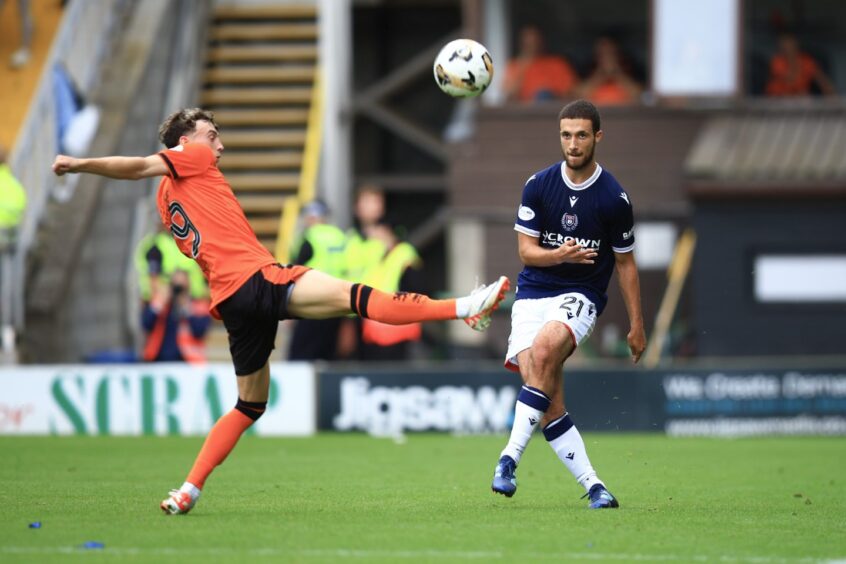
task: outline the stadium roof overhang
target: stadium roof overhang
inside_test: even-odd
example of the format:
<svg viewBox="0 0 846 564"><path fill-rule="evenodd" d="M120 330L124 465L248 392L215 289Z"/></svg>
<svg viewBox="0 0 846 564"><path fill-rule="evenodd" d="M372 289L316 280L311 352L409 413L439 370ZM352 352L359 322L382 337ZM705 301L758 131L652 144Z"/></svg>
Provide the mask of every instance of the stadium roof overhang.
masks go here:
<svg viewBox="0 0 846 564"><path fill-rule="evenodd" d="M846 107L841 104L817 104L799 106L779 104L716 114L703 125L684 162L685 183L691 196L698 198L717 197L846 197L846 116Z"/></svg>

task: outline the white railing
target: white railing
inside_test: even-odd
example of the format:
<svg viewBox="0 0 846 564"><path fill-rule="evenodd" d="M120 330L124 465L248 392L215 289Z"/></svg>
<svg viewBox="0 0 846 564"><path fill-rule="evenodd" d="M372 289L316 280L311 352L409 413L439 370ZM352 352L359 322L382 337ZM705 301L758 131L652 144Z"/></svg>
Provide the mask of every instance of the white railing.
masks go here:
<svg viewBox="0 0 846 564"><path fill-rule="evenodd" d="M3 325L9 324L19 331L24 324L25 274L26 257L33 246L40 222L50 198L61 187L51 170L51 165L58 148L58 136L53 81L53 68L61 63L82 93L89 92L100 78L101 64L113 43L129 0L72 0L66 7L24 122L20 130L9 160L12 171L26 190L28 198L27 209L19 231L11 271L11 311L3 311Z"/></svg>

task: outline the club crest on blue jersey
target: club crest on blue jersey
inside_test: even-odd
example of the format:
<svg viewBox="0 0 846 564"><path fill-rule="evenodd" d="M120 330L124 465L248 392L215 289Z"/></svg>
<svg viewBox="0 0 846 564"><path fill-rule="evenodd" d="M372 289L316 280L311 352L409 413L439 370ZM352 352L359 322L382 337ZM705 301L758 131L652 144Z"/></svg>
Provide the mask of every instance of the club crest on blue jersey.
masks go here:
<svg viewBox="0 0 846 564"><path fill-rule="evenodd" d="M562 216L561 224L566 231L571 231L575 230L578 225L578 217L576 214L566 213Z"/></svg>

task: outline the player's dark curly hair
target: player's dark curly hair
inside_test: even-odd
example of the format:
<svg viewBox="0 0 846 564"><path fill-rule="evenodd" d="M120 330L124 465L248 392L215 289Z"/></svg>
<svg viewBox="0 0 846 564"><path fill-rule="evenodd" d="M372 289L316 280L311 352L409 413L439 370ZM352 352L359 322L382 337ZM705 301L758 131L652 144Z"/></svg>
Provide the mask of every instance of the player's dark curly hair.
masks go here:
<svg viewBox="0 0 846 564"><path fill-rule="evenodd" d="M169 148L179 144L179 138L194 131L197 121L204 120L209 122L218 130L220 129L215 121L213 112L199 108L186 108L175 112L169 115L161 125L159 129L159 139L163 145Z"/></svg>
<svg viewBox="0 0 846 564"><path fill-rule="evenodd" d="M601 129L601 123L599 111L594 104L586 100L576 100L563 107L558 116L559 123L563 119L587 119L591 121L594 134Z"/></svg>

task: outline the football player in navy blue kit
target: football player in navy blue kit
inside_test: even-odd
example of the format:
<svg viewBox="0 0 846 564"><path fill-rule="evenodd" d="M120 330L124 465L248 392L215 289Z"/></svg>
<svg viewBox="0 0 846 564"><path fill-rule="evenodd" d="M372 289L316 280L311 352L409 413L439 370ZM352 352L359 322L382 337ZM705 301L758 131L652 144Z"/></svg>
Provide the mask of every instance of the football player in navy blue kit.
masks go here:
<svg viewBox="0 0 846 564"><path fill-rule="evenodd" d="M505 364L508 368L519 371L524 382L516 402L514 422L508 444L501 453L492 484L493 491L510 497L517 491L516 468L535 428L540 424L550 446L586 492L590 508L617 508L618 502L597 475L588 458L584 443L564 405L562 364L590 334L607 301L606 290L615 267L630 323L627 340L633 362L637 362L645 348L646 341L641 310L639 277L633 254L634 243L633 216L630 198L613 176L595 161L595 150L602 137L599 111L589 101L577 100L565 106L559 114L560 139L564 160L532 175L525 185L514 228L517 232L519 257L525 266L519 276L516 298L512 311L512 327Z"/></svg>

